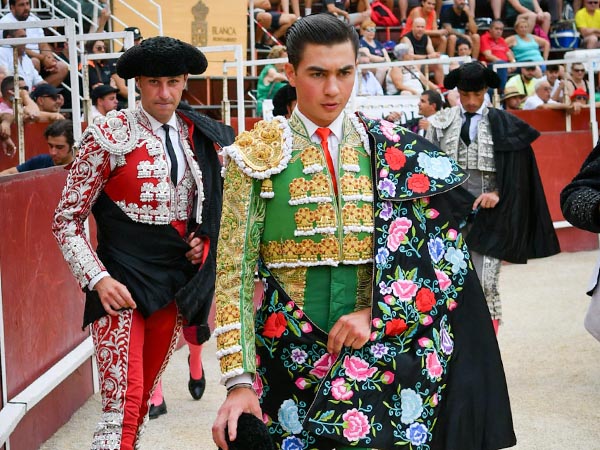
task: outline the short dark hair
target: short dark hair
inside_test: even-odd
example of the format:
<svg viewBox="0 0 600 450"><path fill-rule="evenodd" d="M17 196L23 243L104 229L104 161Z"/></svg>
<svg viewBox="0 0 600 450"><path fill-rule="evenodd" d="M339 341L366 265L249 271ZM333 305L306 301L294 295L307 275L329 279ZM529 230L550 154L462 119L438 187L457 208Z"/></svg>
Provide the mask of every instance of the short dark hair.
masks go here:
<svg viewBox="0 0 600 450"><path fill-rule="evenodd" d="M3 97L7 95L8 95L8 91L14 89L14 76L10 75L11 76L6 76L2 81L0 85L0 92ZM23 77L19 76L19 80L23 80L24 81Z"/></svg>
<svg viewBox="0 0 600 450"><path fill-rule="evenodd" d="M471 42L464 38L458 38L456 42L456 48L459 49L457 48L461 45L467 45L471 50L472 48Z"/></svg>
<svg viewBox="0 0 600 450"><path fill-rule="evenodd" d="M354 26L348 24L329 13L321 13L307 16L297 21L290 27L286 33L286 43L289 62L296 68L298 67L302 58L304 50L307 44L330 46L347 42L351 42L353 46L356 58L359 45L359 37Z"/></svg>
<svg viewBox="0 0 600 450"><path fill-rule="evenodd" d="M73 147L74 143L73 132L73 124L71 120L66 119L62 119L54 122L49 125L44 132L44 136L47 140L48 137L54 137L65 136L66 140L70 147Z"/></svg>
<svg viewBox="0 0 600 450"><path fill-rule="evenodd" d="M3 32L3 38L5 39L16 36L15 35L15 32L21 29L4 29Z"/></svg>
<svg viewBox="0 0 600 450"><path fill-rule="evenodd" d="M106 42L102 39L95 39L93 40L89 40L85 42L84 49L86 54L91 54L93 53L93 49L97 41L98 42L103 42L106 47Z"/></svg>
<svg viewBox="0 0 600 450"><path fill-rule="evenodd" d="M434 105L436 110L436 111L440 111L442 109L444 101L440 93L436 91L432 90L426 90L420 95L426 95L429 103Z"/></svg>
<svg viewBox="0 0 600 450"><path fill-rule="evenodd" d="M16 4L16 0L9 0L9 6L15 6Z"/></svg>
<svg viewBox="0 0 600 450"><path fill-rule="evenodd" d="M496 18L498 19L493 19L490 23L490 27L491 27L496 23L498 23L502 25L502 26L506 26L505 25L502 19Z"/></svg>
<svg viewBox="0 0 600 450"><path fill-rule="evenodd" d="M550 71L555 72L560 70L560 65L556 64L546 65L546 71Z"/></svg>

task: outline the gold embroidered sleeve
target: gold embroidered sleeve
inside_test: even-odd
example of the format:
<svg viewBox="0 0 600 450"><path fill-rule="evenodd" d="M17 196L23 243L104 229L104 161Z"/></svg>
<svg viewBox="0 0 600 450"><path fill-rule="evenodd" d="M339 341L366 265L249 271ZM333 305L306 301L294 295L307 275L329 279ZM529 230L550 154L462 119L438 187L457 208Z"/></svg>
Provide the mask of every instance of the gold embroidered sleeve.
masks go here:
<svg viewBox="0 0 600 450"><path fill-rule="evenodd" d="M256 364L253 296L254 292L254 275L259 253L260 240L262 235L265 214L264 201L260 197L260 182L245 175L237 164L229 164L226 170L223 198L223 209L218 247L216 291L216 322L215 335L217 339L217 356L219 360L222 377L221 382L225 383L227 379L245 373L254 374Z"/></svg>

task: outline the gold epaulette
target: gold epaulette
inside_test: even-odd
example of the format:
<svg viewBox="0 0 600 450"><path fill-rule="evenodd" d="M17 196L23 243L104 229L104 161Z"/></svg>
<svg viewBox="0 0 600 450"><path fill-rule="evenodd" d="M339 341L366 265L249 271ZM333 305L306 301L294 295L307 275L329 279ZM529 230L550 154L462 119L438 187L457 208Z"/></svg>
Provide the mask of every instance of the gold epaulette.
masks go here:
<svg viewBox="0 0 600 450"><path fill-rule="evenodd" d="M292 145L292 135L285 119L277 117L271 121L264 121L257 122L252 130L243 132L236 138L235 143L225 149L227 156L235 161L245 174L256 179L266 179L273 175L281 172L287 165L291 157Z"/></svg>

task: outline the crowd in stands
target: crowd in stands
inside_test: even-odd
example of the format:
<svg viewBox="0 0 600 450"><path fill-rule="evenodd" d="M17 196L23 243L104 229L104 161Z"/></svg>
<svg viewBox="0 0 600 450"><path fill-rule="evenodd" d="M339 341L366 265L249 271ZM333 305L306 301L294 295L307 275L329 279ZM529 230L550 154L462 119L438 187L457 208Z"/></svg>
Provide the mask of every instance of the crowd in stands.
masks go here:
<svg viewBox="0 0 600 450"><path fill-rule="evenodd" d="M253 1L255 21L257 28L256 48L268 50L276 42L280 56L285 49L285 32L293 22L311 13L328 12L355 26L360 35L359 64L380 63L379 67L358 72L355 95L421 95L425 92L437 92L452 102L456 101L456 95L443 89L444 74L461 64L457 62L446 64L422 64L421 60L458 56L468 56L490 67L503 63L532 63L524 67L496 68L502 82L497 92L489 91L489 101L505 109L559 109L576 114L596 96L590 89L584 64L578 63L563 65L551 64L550 53L554 47L560 52L560 45L551 44L553 27L571 25L580 35L580 48L593 49L600 47L600 11L597 0L468 0L383 0L376 0L377 8L383 3L397 20L396 39L381 42L377 37L390 36L390 30L374 22L373 7L375 0L248 0L248 4ZM264 98L272 99L279 87L287 85L283 68L268 67L269 78L264 70L258 81L258 115L263 114L259 106ZM393 61L410 61L410 65L392 66L384 64ZM559 59L568 48L563 48L555 59ZM260 20L263 14L270 17L266 20ZM572 37L577 42L577 32ZM569 11L577 12L569 17Z"/></svg>

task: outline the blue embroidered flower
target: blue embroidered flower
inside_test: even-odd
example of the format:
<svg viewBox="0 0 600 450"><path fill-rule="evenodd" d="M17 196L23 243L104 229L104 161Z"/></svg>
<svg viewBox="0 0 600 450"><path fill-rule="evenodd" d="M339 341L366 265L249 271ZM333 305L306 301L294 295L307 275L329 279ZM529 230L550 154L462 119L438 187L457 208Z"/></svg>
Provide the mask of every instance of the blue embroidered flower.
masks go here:
<svg viewBox="0 0 600 450"><path fill-rule="evenodd" d="M298 434L302 432L302 426L298 414L298 408L295 402L291 399L286 399L281 405L278 412L278 419L281 425L284 430L293 434Z"/></svg>
<svg viewBox="0 0 600 450"><path fill-rule="evenodd" d="M390 219L392 217L393 213L393 209L392 202L388 201L384 201L381 205L380 217L384 220L386 221Z"/></svg>
<svg viewBox="0 0 600 450"><path fill-rule="evenodd" d="M385 281L381 281L379 284L380 293L383 295L386 295L392 293L392 288L388 286L387 285Z"/></svg>
<svg viewBox="0 0 600 450"><path fill-rule="evenodd" d="M370 351L373 355L375 358L379 359L388 353L388 347L381 343L376 343L370 347Z"/></svg>
<svg viewBox="0 0 600 450"><path fill-rule="evenodd" d="M442 328L441 331L441 348L444 354L449 355L452 353L454 344L453 341L446 328Z"/></svg>
<svg viewBox="0 0 600 450"><path fill-rule="evenodd" d="M385 247L380 247L375 258L377 264L379 265L383 265L387 263L387 260L389 256L389 252L387 248Z"/></svg>
<svg viewBox="0 0 600 450"><path fill-rule="evenodd" d="M407 424L413 423L416 419L420 417L423 411L423 403L422 399L418 393L411 389L402 389L401 394L401 407L402 411L401 420L402 423Z"/></svg>
<svg viewBox="0 0 600 450"><path fill-rule="evenodd" d="M418 161L419 165L423 168L425 173L432 178L443 179L447 178L452 172L452 165L448 157L431 157L424 153L420 153L418 157Z"/></svg>
<svg viewBox="0 0 600 450"><path fill-rule="evenodd" d="M291 355L291 359L297 364L302 364L306 361L307 355L307 354L304 350L297 348L296 348L292 350Z"/></svg>
<svg viewBox="0 0 600 450"><path fill-rule="evenodd" d="M432 259L434 263L438 263L444 255L445 250L443 242L439 237L434 238L436 239L429 240L428 245L429 254Z"/></svg>
<svg viewBox="0 0 600 450"><path fill-rule="evenodd" d="M453 247L448 248L444 257L446 261L448 261L452 266L452 272L455 274L462 270L466 269L467 265L466 261L464 260L465 256L463 252Z"/></svg>
<svg viewBox="0 0 600 450"><path fill-rule="evenodd" d="M387 197L391 197L395 196L396 191L396 187L394 183L388 178L384 178L379 181L378 186L378 190L379 188L380 192L385 193Z"/></svg>
<svg viewBox="0 0 600 450"><path fill-rule="evenodd" d="M304 449L304 447L301 440L298 438L294 436L290 436L286 438L285 438L282 443L282 450L300 450Z"/></svg>
<svg viewBox="0 0 600 450"><path fill-rule="evenodd" d="M428 431L426 426L420 423L414 423L410 425L407 431L407 436L410 441L412 445L418 446L425 443L428 437Z"/></svg>

